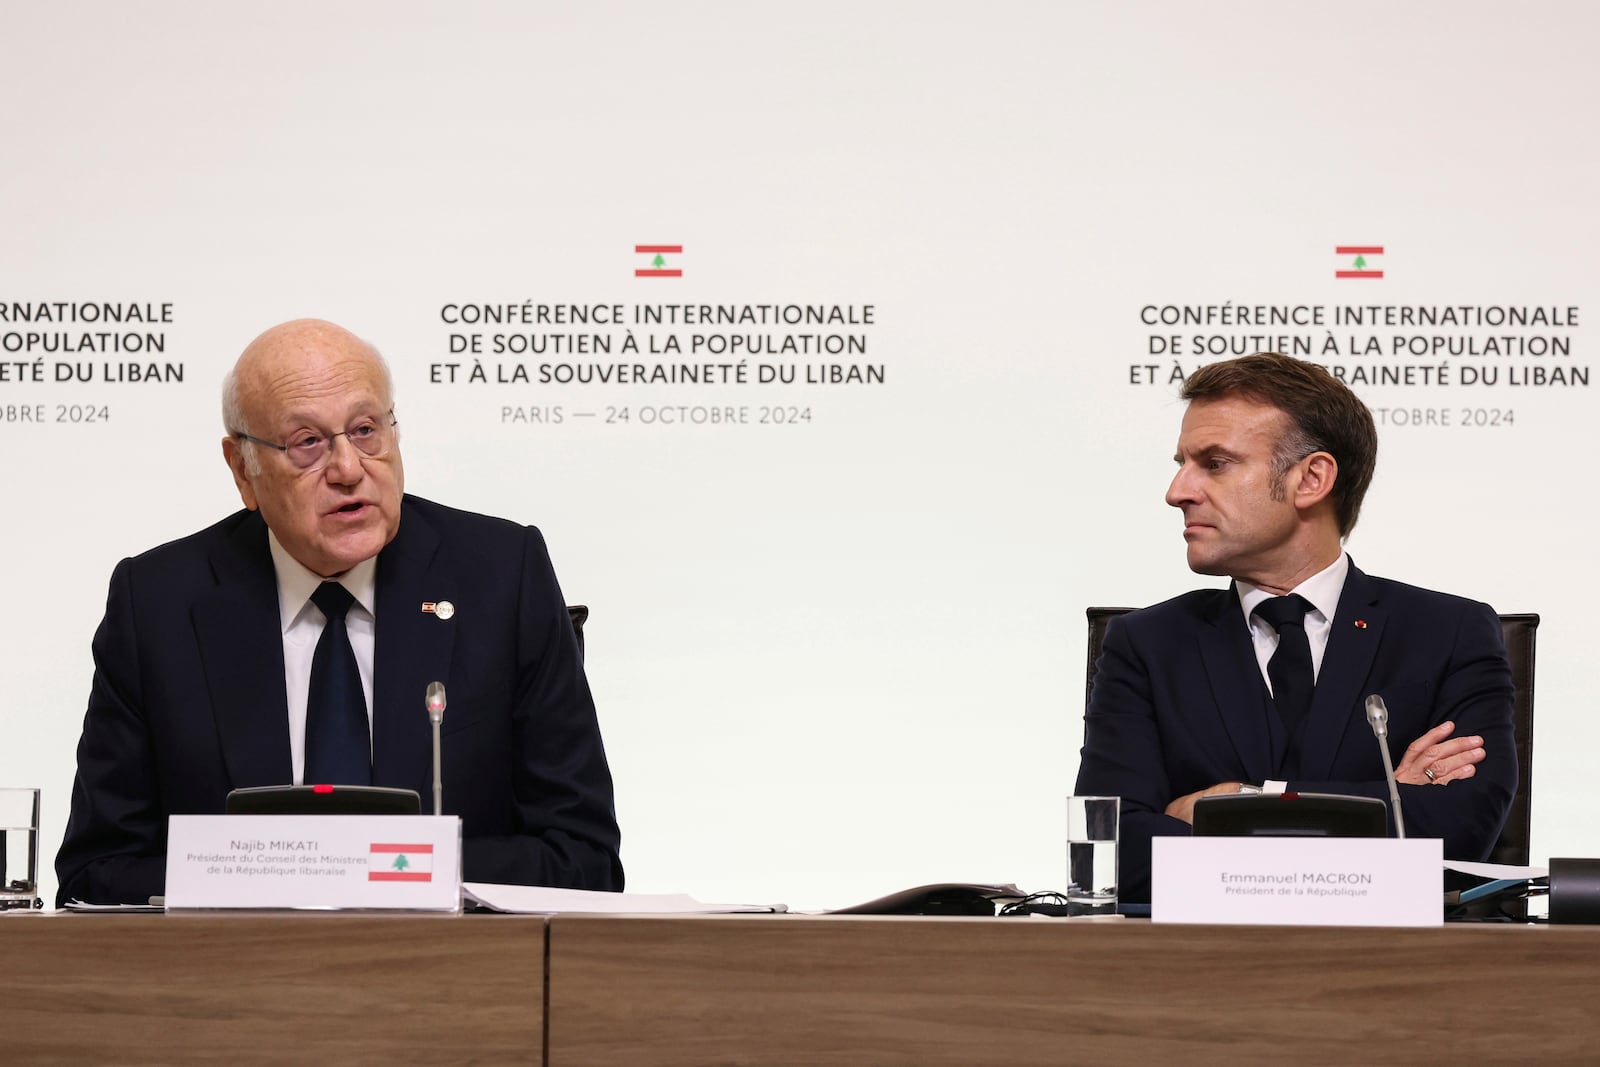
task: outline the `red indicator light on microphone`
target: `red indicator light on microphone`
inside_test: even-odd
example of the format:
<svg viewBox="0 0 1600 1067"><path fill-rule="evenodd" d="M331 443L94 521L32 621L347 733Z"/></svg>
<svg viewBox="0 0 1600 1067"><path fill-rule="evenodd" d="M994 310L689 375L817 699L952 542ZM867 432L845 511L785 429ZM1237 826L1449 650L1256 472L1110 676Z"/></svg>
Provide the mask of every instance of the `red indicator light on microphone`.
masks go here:
<svg viewBox="0 0 1600 1067"><path fill-rule="evenodd" d="M313 786L313 792L317 794L328 794L333 792L334 788L332 785L326 784L318 784Z"/></svg>

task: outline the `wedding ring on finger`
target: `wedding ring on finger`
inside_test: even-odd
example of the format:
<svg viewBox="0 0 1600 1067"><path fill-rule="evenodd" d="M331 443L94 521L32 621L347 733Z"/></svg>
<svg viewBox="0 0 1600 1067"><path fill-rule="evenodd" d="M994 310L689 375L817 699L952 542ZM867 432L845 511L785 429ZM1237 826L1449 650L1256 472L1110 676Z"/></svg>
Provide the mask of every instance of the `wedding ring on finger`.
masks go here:
<svg viewBox="0 0 1600 1067"><path fill-rule="evenodd" d="M1434 782L1436 778L1436 773L1432 766L1430 766L1424 770L1425 777L1429 780L1430 783Z"/></svg>

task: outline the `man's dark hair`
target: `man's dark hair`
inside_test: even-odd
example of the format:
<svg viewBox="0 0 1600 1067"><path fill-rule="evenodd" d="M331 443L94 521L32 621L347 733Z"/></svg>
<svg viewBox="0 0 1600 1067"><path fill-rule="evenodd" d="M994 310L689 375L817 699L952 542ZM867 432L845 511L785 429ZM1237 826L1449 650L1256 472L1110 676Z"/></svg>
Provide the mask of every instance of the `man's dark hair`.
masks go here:
<svg viewBox="0 0 1600 1067"><path fill-rule="evenodd" d="M1318 450L1332 454L1338 468L1333 494L1341 535L1348 535L1355 525L1376 465L1377 435L1371 412L1350 388L1319 365L1268 351L1205 366L1187 378L1180 395L1186 401L1223 399L1234 395L1278 408L1288 416L1289 427L1276 444L1273 460L1273 491L1275 499L1283 499L1285 474L1295 463Z"/></svg>

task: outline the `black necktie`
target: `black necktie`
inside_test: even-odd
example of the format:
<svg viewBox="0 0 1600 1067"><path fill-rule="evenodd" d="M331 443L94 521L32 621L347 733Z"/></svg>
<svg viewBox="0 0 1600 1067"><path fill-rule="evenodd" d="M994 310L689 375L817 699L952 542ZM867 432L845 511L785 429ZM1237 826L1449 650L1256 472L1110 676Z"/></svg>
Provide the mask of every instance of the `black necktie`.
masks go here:
<svg viewBox="0 0 1600 1067"><path fill-rule="evenodd" d="M344 616L355 598L338 582L323 582L310 598L328 619L313 655L307 710L303 782L307 784L371 785L371 761L367 709L358 667L349 638Z"/></svg>
<svg viewBox="0 0 1600 1067"><path fill-rule="evenodd" d="M1310 603L1298 594L1267 599L1253 610L1279 634L1279 645L1268 663L1268 676L1271 682L1274 701L1289 736L1292 746L1301 724L1309 711L1315 682L1309 643L1305 628L1305 615L1313 609Z"/></svg>

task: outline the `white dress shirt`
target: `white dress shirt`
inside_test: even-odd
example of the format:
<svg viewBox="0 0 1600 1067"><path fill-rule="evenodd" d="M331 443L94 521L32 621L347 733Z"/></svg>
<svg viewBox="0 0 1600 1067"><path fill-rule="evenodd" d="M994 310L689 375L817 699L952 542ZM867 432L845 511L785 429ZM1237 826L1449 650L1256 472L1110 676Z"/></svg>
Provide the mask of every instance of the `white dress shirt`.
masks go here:
<svg viewBox="0 0 1600 1067"><path fill-rule="evenodd" d="M1342 552L1333 564L1302 582L1291 591L1307 600L1314 609L1306 614L1304 626L1310 646L1314 680L1319 676L1329 637L1332 623L1349 569L1349 556ZM1278 633L1271 625L1252 613L1264 601L1276 595L1239 579L1236 583L1237 592L1251 635L1261 674L1271 691L1268 664L1279 643Z"/></svg>
<svg viewBox="0 0 1600 1067"><path fill-rule="evenodd" d="M1341 552L1339 558L1330 566L1307 579L1290 592L1305 598L1314 608L1306 614L1304 624L1310 648L1314 680L1319 677L1334 617L1349 568L1348 554ZM1243 580L1236 580L1237 593L1250 630L1259 668L1270 692L1269 662L1280 641L1276 629L1252 613L1259 604L1275 595ZM1259 790L1271 794L1280 794L1287 790L1287 781L1267 780ZM1248 784L1242 791L1253 791Z"/></svg>
<svg viewBox="0 0 1600 1067"><path fill-rule="evenodd" d="M303 784L306 724L312 659L327 619L309 598L324 580L292 557L269 529L269 545L277 579L283 647L293 784ZM360 675L367 709L369 745L372 731L373 673L375 638L375 585L376 557L356 565L337 579L355 599L347 613L345 623Z"/></svg>

